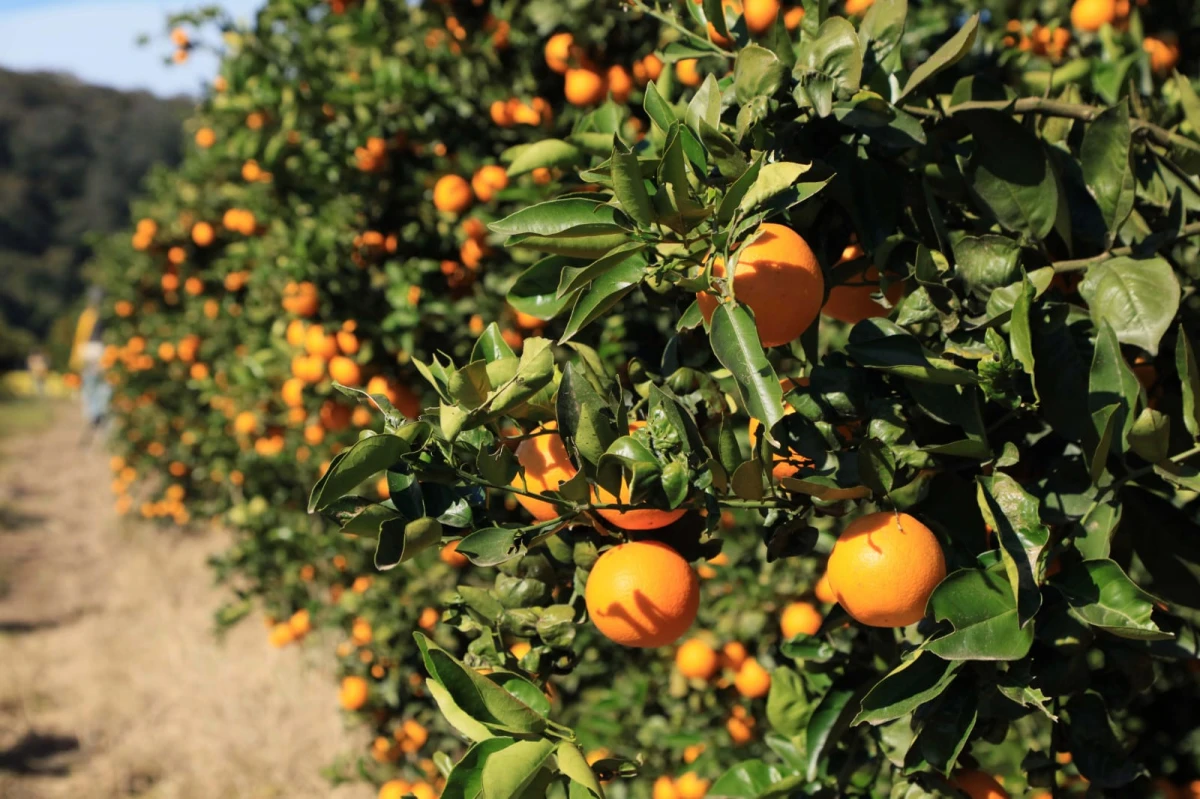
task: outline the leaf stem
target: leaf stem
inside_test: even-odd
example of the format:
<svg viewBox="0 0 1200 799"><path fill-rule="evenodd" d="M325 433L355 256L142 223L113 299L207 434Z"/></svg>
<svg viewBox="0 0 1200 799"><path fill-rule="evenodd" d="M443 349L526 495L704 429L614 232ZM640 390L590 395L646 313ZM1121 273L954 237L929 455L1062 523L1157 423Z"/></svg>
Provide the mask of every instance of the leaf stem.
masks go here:
<svg viewBox="0 0 1200 799"><path fill-rule="evenodd" d="M733 58L735 54L720 47L706 38L702 37L676 22L674 18L666 15L656 9L649 6L639 0L629 0L630 6L652 17L685 36L714 51L714 54L718 54L726 58Z"/></svg>
<svg viewBox="0 0 1200 799"><path fill-rule="evenodd" d="M1090 267L1117 257L1129 255L1134 251L1135 246L1121 246L1087 258L1059 261L1052 264L1055 273L1060 273L1084 270ZM1200 235L1200 221L1185 226L1179 230L1178 234L1170 238L1166 243L1172 243L1196 235Z"/></svg>
<svg viewBox="0 0 1200 799"><path fill-rule="evenodd" d="M1123 477L1115 481L1110 487L1110 491L1114 493L1126 484L1141 477L1153 472L1156 466L1162 463L1162 460L1158 464L1154 464L1131 471ZM1178 464L1191 457L1200 454L1200 444L1189 449L1179 453L1166 459L1167 462Z"/></svg>

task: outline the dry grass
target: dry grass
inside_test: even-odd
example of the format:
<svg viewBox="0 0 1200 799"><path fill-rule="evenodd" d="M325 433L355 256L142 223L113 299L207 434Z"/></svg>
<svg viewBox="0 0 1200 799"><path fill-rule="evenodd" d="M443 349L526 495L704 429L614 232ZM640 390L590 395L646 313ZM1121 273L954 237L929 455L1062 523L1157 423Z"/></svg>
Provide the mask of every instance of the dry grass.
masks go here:
<svg viewBox="0 0 1200 799"><path fill-rule="evenodd" d="M10 509L0 521L0 563L7 567L8 592L0 597L0 796L10 799L153 797L157 799L364 797L372 793L361 785L332 789L316 771L356 744L338 716L334 681L319 654L329 648L271 650L261 626L248 621L219 643L211 635L211 612L221 599L204 564L206 555L223 546L223 534L211 533L187 537L116 519L111 509L106 458L97 448L80 449L76 409L58 408L53 425L37 433L18 433L0 443L0 505Z"/></svg>

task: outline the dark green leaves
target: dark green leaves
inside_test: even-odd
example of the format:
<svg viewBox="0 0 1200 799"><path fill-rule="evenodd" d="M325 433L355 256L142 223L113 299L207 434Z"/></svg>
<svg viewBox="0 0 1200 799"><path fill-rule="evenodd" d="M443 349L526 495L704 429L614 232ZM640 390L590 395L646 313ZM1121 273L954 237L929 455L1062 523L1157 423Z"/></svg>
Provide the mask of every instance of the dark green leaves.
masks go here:
<svg viewBox="0 0 1200 799"><path fill-rule="evenodd" d="M1121 102L1101 113L1088 128L1080 148L1080 158L1083 175L1087 185L1099 206L1111 242L1134 206L1135 183L1130 157L1132 136L1127 102Z"/></svg>
<svg viewBox="0 0 1200 799"><path fill-rule="evenodd" d="M1104 559L1086 561L1069 567L1051 583L1063 593L1076 616L1090 625L1122 637L1144 640L1158 640L1170 638L1169 634L1162 632L1151 619L1155 599L1137 587L1114 561Z"/></svg>
<svg viewBox="0 0 1200 799"><path fill-rule="evenodd" d="M588 199L566 198L542 203L525 208L490 226L492 230L509 236L506 246L517 246L536 249L551 253L581 257L598 257L627 240L628 221L615 206Z"/></svg>
<svg viewBox="0 0 1200 799"><path fill-rule="evenodd" d="M850 355L862 365L907 378L937 383L958 384L973 384L977 379L975 374L929 352L905 329L885 318L872 318L858 323L851 332L847 349Z"/></svg>
<svg viewBox="0 0 1200 799"><path fill-rule="evenodd" d="M863 57L857 34L852 24L843 17L830 17L823 21L814 38L804 38L797 50L797 61L792 73L797 83L793 94L799 106L813 108L820 117L829 116L835 96L843 97L851 94L859 88L862 73Z"/></svg>
<svg viewBox="0 0 1200 799"><path fill-rule="evenodd" d="M782 393L777 376L763 351L754 322L744 306L719 303L711 321L710 338L713 351L722 364L734 377L743 403L751 417L763 422L768 431L783 417Z"/></svg>
<svg viewBox="0 0 1200 799"><path fill-rule="evenodd" d="M738 55L734 65L734 90L738 103L745 104L759 96L771 97L779 86L785 70L784 66L773 52L763 47L752 44L738 51Z"/></svg>
<svg viewBox="0 0 1200 799"><path fill-rule="evenodd" d="M1018 660L1027 654L1033 642L1033 626L1021 627L1015 598L1009 581L995 570L960 570L949 575L935 590L929 601L929 610L937 620L949 622L954 631L931 641L927 645L928 651L948 660Z"/></svg>
<svg viewBox="0 0 1200 799"><path fill-rule="evenodd" d="M852 722L856 725L863 723L876 725L899 719L912 712L919 706L939 696L953 680L959 664L936 656L930 652L922 650L914 657L902 663L874 685L861 702L861 710Z"/></svg>
<svg viewBox="0 0 1200 799"><path fill-rule="evenodd" d="M1078 290L1088 303L1093 317L1098 322L1103 321L1111 325L1121 343L1137 346L1152 354L1157 354L1159 342L1171 324L1179 307L1181 292L1179 282L1169 263L1160 258L1141 260L1128 257L1117 257L1090 267Z"/></svg>
<svg viewBox="0 0 1200 799"><path fill-rule="evenodd" d="M1176 368L1182 383L1182 413L1185 426L1194 439L1200 436L1200 406L1197 402L1197 398L1200 393L1200 373L1192 345L1182 325L1178 329L1175 354Z"/></svg>
<svg viewBox="0 0 1200 799"><path fill-rule="evenodd" d="M974 43L977 33L979 21L979 13L971 16L955 35L924 61L911 73L898 100L903 98L932 76L956 63L969 52Z"/></svg>
<svg viewBox="0 0 1200 799"><path fill-rule="evenodd" d="M1044 239L1053 229L1058 210L1058 183L1037 137L1007 114L990 110L979 110L961 114L969 127L974 138L975 148L968 175L971 187L982 204L1005 228L1033 239Z"/></svg>
<svg viewBox="0 0 1200 799"><path fill-rule="evenodd" d="M310 513L323 508L346 494L365 480L389 467L408 451L408 444L399 436L384 434L363 439L334 459L326 473L314 487L310 495L308 509Z"/></svg>
<svg viewBox="0 0 1200 799"><path fill-rule="evenodd" d="M1019 617L1022 627L1030 621L1041 605L1040 583L1042 554L1049 541L1049 529L1040 520L1038 500L1025 492L1017 482L1003 472L996 472L993 477L978 477L980 508L984 518L998 536L1004 565L1012 590L1018 601Z"/></svg>

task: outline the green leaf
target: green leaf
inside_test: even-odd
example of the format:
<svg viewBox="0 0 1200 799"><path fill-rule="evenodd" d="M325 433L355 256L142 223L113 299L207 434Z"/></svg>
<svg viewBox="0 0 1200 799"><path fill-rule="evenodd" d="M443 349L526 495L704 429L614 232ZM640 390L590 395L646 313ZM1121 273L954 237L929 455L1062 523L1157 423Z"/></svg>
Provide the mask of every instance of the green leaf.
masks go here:
<svg viewBox="0 0 1200 799"><path fill-rule="evenodd" d="M1036 240L1044 239L1053 229L1058 210L1058 183L1037 136L1005 113L986 109L959 114L972 132L976 148L968 171L968 179L977 197L1003 227Z"/></svg>
<svg viewBox="0 0 1200 799"><path fill-rule="evenodd" d="M375 567L382 571L390 570L401 563L411 559L422 552L435 546L441 541L442 527L436 518L424 517L410 521L401 518L387 521L380 525L374 561Z"/></svg>
<svg viewBox="0 0 1200 799"><path fill-rule="evenodd" d="M978 501L983 517L998 536L1004 568L1008 575L1010 586L1017 599L1021 626L1028 624L1041 606L1040 581L1042 555L1051 538L1049 528L1041 521L1038 500L1023 490L1015 480L1002 472L995 472L993 477L978 477Z"/></svg>
<svg viewBox="0 0 1200 799"><path fill-rule="evenodd" d="M642 282L645 274L646 259L638 253L627 258L607 271L592 282L588 288L580 293L558 344L563 344L570 340L584 327L602 316Z"/></svg>
<svg viewBox="0 0 1200 799"><path fill-rule="evenodd" d="M780 787L786 779L776 766L768 764L761 760L755 759L736 764L730 768L715 781L709 791L709 795L734 799L760 799L771 789Z"/></svg>
<svg viewBox="0 0 1200 799"><path fill-rule="evenodd" d="M865 83L872 84L869 79L876 70L883 69L890 74L899 71L901 50L900 45L905 26L908 7L907 0L874 0L859 26L858 34L864 54L864 73L868 79Z"/></svg>
<svg viewBox="0 0 1200 799"><path fill-rule="evenodd" d="M493 739L492 733L484 725L477 721L464 711L455 703L447 690L439 683L433 680L426 680L425 685L436 702L441 713L450 724L470 741L477 742ZM471 756L472 747L459 763L466 763ZM513 739L501 739L502 745L496 748L503 748ZM451 787L448 780L447 788Z"/></svg>
<svg viewBox="0 0 1200 799"><path fill-rule="evenodd" d="M1114 403L1094 411L1091 415L1094 430L1085 439L1083 445L1088 455L1089 477L1094 485L1099 485L1105 471L1119 416L1119 405Z"/></svg>
<svg viewBox="0 0 1200 799"><path fill-rule="evenodd" d="M488 757L483 763L482 782L486 799L515 799L522 796L524 791L535 779L555 750L555 745L551 740L518 741Z"/></svg>
<svg viewBox="0 0 1200 799"><path fill-rule="evenodd" d="M567 741L562 741L557 746L555 752L558 769L573 781L579 783L585 787L597 797L603 797L604 793L597 779L582 750L576 745Z"/></svg>
<svg viewBox="0 0 1200 799"><path fill-rule="evenodd" d="M1136 186L1130 159L1132 136L1127 102L1123 101L1103 111L1088 127L1080 148L1080 163L1086 184L1099 206L1111 242L1133 208Z"/></svg>
<svg viewBox="0 0 1200 799"><path fill-rule="evenodd" d="M1073 762L1083 776L1098 790L1121 788L1134 780L1140 773L1139 765L1129 757L1127 746L1119 739L1102 697L1093 690L1071 697L1064 709L1067 720L1065 732L1066 744L1073 756Z"/></svg>
<svg viewBox="0 0 1200 799"><path fill-rule="evenodd" d="M647 227L655 220L649 196L646 190L637 154L624 152L614 149L611 158L611 166L614 195L621 207L631 220L640 227Z"/></svg>
<svg viewBox="0 0 1200 799"><path fill-rule="evenodd" d="M734 66L734 92L739 105L745 105L758 96L771 97L779 87L784 74L785 66L773 52L756 44L751 44L739 50Z"/></svg>
<svg viewBox="0 0 1200 799"><path fill-rule="evenodd" d="M761 171L764 157L760 154L754 160L747 169L727 190L718 207L717 214L717 221L721 224L726 224L732 220L745 196L756 182Z"/></svg>
<svg viewBox="0 0 1200 799"><path fill-rule="evenodd" d="M721 91L714 76L709 74L694 94L685 111L684 121L697 136L701 136L701 121L715 128L720 125Z"/></svg>
<svg viewBox="0 0 1200 799"><path fill-rule="evenodd" d="M557 289L557 297L566 298L629 259L646 248L646 242L631 241L613 249L587 266L579 267L568 266L562 270ZM638 256L645 264L645 256Z"/></svg>
<svg viewBox="0 0 1200 799"><path fill-rule="evenodd" d="M1076 535L1074 542L1081 555L1086 559L1107 558L1110 552L1111 539L1119 524L1122 516L1122 504L1111 497L1108 501L1095 503L1080 521L1082 536Z"/></svg>
<svg viewBox="0 0 1200 799"><path fill-rule="evenodd" d="M678 121L678 117L667 101L660 94L655 83L651 82L647 87L643 102L643 106L648 116L664 133L669 130L674 123Z"/></svg>
<svg viewBox="0 0 1200 799"><path fill-rule="evenodd" d="M560 281L573 262L572 260L558 255L552 255L539 261L520 275L509 290L506 300L517 310L547 321L557 315L574 298L569 294L564 295L559 293Z"/></svg>
<svg viewBox="0 0 1200 799"><path fill-rule="evenodd" d="M532 397L554 379L554 356L550 340L540 337L525 338L519 364L513 377L495 390L483 407L471 413L472 425L484 424L498 418Z"/></svg>
<svg viewBox="0 0 1200 799"><path fill-rule="evenodd" d="M795 98L800 107L813 107L819 116L824 117L830 114L834 95L849 96L859 89L863 65L863 56L855 27L846 18L834 16L823 20L814 38L803 38L796 52L796 63L793 69L793 76L796 81Z"/></svg>
<svg viewBox="0 0 1200 799"><path fill-rule="evenodd" d="M771 199L789 189L798 181L800 177L810 170L812 165L787 162L777 162L762 166L753 183L742 198L738 206L743 213L748 213L765 204Z"/></svg>
<svg viewBox="0 0 1200 799"><path fill-rule="evenodd" d="M1086 623L1120 637L1142 640L1163 640L1173 637L1158 628L1151 618L1154 607L1155 598L1140 589L1126 575L1119 565L1112 560L1102 559L1072 564L1050 581L1066 598L1076 616Z"/></svg>
<svg viewBox="0 0 1200 799"><path fill-rule="evenodd" d="M1022 251L1019 242L1007 237L993 234L985 234L981 236L964 236L955 243L953 249L956 263L955 273L964 283L969 291L984 299L994 290L1022 280L1024 276L1021 267Z"/></svg>
<svg viewBox="0 0 1200 799"><path fill-rule="evenodd" d="M950 574L934 591L929 601L929 610L938 621L950 622L955 631L927 643L927 650L947 660L1019 660L1027 654L1033 642L1033 625L1021 627L1014 595L1007 579L995 570L986 571L963 569Z"/></svg>
<svg viewBox="0 0 1200 799"><path fill-rule="evenodd" d="M809 711L809 705L802 678L792 669L780 666L771 673L771 683L767 699L766 716L774 731L788 737L795 735L802 731Z"/></svg>
<svg viewBox="0 0 1200 799"><path fill-rule="evenodd" d="M763 422L766 430L771 430L783 416L782 393L778 378L762 348L754 322L744 306L720 303L714 311L710 331L710 339L714 353L723 366L730 372L736 384L741 402L750 416Z"/></svg>
<svg viewBox="0 0 1200 799"><path fill-rule="evenodd" d="M593 464L598 464L601 457L618 437L613 409L603 399L582 373L581 367L574 363L567 363L563 371L556 400L556 414L560 434L569 447L575 448L584 459Z"/></svg>
<svg viewBox="0 0 1200 799"><path fill-rule="evenodd" d="M1156 463L1165 459L1169 455L1170 432L1170 417L1147 406L1141 412L1133 424L1128 435L1128 442L1133 452L1150 463Z"/></svg>
<svg viewBox="0 0 1200 799"><path fill-rule="evenodd" d="M578 147L560 139L546 139L522 146L509 165L506 173L511 177L519 176L540 168L568 167L576 165L582 162L584 154Z"/></svg>
<svg viewBox="0 0 1200 799"><path fill-rule="evenodd" d="M490 228L494 231L505 235L532 234L543 236L553 236L569 231L594 228L606 231L612 227L623 227L622 218L615 207L597 200L577 198L566 198L539 203L522 209L499 221L491 223Z"/></svg>
<svg viewBox="0 0 1200 799"><path fill-rule="evenodd" d="M845 688L833 687L821 698L814 708L808 722L805 732L807 767L805 776L810 782L816 778L820 764L849 727L857 705L855 701L856 692Z"/></svg>
<svg viewBox="0 0 1200 799"><path fill-rule="evenodd" d="M1030 313L1036 287L1025 277L1012 309L1010 320L1010 344L1013 356L1022 366L1023 371L1033 379L1035 373L1036 363L1033 344ZM1041 400L1036 382L1032 380L1035 399Z"/></svg>
<svg viewBox="0 0 1200 799"><path fill-rule="evenodd" d="M335 457L326 473L314 487L309 498L308 513L325 507L374 475L387 469L409 450L407 442L399 436L388 434L381 434L360 440L347 450Z"/></svg>
<svg viewBox="0 0 1200 799"><path fill-rule="evenodd" d="M514 744L516 739L509 737L495 737L477 743L470 747L459 762L455 764L451 770L441 795L447 799L481 799L483 795L483 767L490 756Z"/></svg>
<svg viewBox="0 0 1200 799"><path fill-rule="evenodd" d="M1194 133L1200 133L1200 100L1192 86L1189 78L1175 71L1174 82L1178 92L1181 106L1186 118Z"/></svg>
<svg viewBox="0 0 1200 799"><path fill-rule="evenodd" d="M526 550L516 541L519 530L512 528L492 527L473 531L459 541L457 551L467 557L476 565L485 567L494 566L520 556Z"/></svg>
<svg viewBox="0 0 1200 799"><path fill-rule="evenodd" d="M492 732L504 732L521 735L540 734L546 727L546 719L507 691L464 665L421 633L416 631L414 637L421 652L425 666L433 680L439 682L458 706Z"/></svg>
<svg viewBox="0 0 1200 799"><path fill-rule="evenodd" d="M914 657L903 662L875 684L862 700L860 711L853 721L853 725L867 723L875 726L904 717L921 705L937 697L951 684L960 663L943 659L925 650L920 650Z"/></svg>
<svg viewBox="0 0 1200 799"><path fill-rule="evenodd" d="M470 360L473 361L482 359L490 363L507 358L516 358L515 354L509 345L504 341L502 332L497 322L491 322L476 341L471 353Z"/></svg>
<svg viewBox="0 0 1200 799"><path fill-rule="evenodd" d="M966 671L959 674L942 696L933 702L931 708L923 710L920 730L907 760L916 763L918 754L925 764L944 774L949 774L967 743L976 724L980 710L979 689L970 672Z"/></svg>
<svg viewBox="0 0 1200 799"><path fill-rule="evenodd" d="M871 489L875 495L886 497L893 488L897 464L893 454L886 444L869 438L859 446L857 454L857 465L859 477L862 483Z"/></svg>
<svg viewBox="0 0 1200 799"><path fill-rule="evenodd" d="M976 13L970 17L958 31L936 51L912 71L904 88L895 102L898 102L910 93L922 83L941 71L954 65L968 53L974 44L977 33L980 15Z"/></svg>
<svg viewBox="0 0 1200 799"><path fill-rule="evenodd" d="M911 379L935 383L956 384L969 384L977 382L977 376L973 373L926 351L915 337L892 321L882 318L873 318L860 321L851 331L847 351L854 359L864 366Z"/></svg>
<svg viewBox="0 0 1200 799"><path fill-rule="evenodd" d="M483 360L476 360L453 372L448 376L447 389L451 399L467 409L472 410L483 404L492 388L487 372L488 363Z"/></svg>
<svg viewBox="0 0 1200 799"><path fill-rule="evenodd" d="M686 129L677 123L671 127L664 145L657 178L660 193L655 197L660 201L659 214L663 221L678 232L687 231L691 221L696 218L700 208L692 197L689 179L688 160L684 151L683 135Z"/></svg>
<svg viewBox="0 0 1200 799"><path fill-rule="evenodd" d="M1139 347L1153 355L1157 354L1159 343L1178 311L1181 293L1179 282L1169 263L1160 258L1138 260L1128 257L1117 257L1090 267L1079 287L1080 295L1087 301L1093 318L1098 323L1104 321L1111 325L1121 343Z"/></svg>
<svg viewBox="0 0 1200 799"><path fill-rule="evenodd" d="M1182 383L1182 410L1184 425L1193 438L1200 437L1200 406L1197 402L1197 398L1200 394L1200 373L1192 345L1182 325L1180 323L1176 342L1175 359L1177 371Z"/></svg>

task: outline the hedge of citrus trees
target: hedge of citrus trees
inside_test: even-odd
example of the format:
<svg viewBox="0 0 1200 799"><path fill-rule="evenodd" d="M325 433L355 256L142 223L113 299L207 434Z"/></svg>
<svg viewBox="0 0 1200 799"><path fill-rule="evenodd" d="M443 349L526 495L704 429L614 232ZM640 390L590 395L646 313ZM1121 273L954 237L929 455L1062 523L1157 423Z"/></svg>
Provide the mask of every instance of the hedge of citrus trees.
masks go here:
<svg viewBox="0 0 1200 799"><path fill-rule="evenodd" d="M375 783L381 795L636 797L1184 796L1200 792L1196 634L1200 557L1195 534L1199 424L1194 277L1200 221L1200 100L1195 89L1197 9L1108 1L962 4L856 0L551 3L270 0L246 29L210 9L172 19L177 62L198 46L220 50L222 71L189 123L190 151L181 167L152 175L130 232L103 244L93 270L109 292L106 362L115 391L114 488L117 510L185 527L213 520L236 531L235 544L213 564L233 595L221 624L265 606L270 644L288 646L325 627L341 668L337 700L374 738L330 772Z"/></svg>

